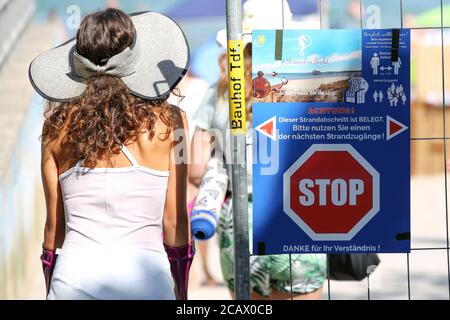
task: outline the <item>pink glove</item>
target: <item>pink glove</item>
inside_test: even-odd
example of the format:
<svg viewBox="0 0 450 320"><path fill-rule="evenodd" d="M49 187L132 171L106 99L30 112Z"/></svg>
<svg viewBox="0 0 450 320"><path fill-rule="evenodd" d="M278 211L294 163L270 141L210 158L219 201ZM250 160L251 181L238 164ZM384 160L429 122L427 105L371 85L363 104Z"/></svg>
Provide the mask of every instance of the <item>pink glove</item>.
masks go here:
<svg viewBox="0 0 450 320"><path fill-rule="evenodd" d="M47 295L48 295L52 276L56 261L57 256L54 251L48 250L43 247L43 250L40 259L42 263L42 266L45 280L46 288Z"/></svg>
<svg viewBox="0 0 450 320"><path fill-rule="evenodd" d="M193 209L195 204L196 197L194 197L191 202L190 201L187 205L187 210L189 215L191 215Z"/></svg>
<svg viewBox="0 0 450 320"><path fill-rule="evenodd" d="M195 253L195 249L194 242L192 241L184 246L179 247L175 247L164 245L170 263L172 276L176 285L176 289L178 294L177 299L180 300L187 300L187 292L188 286L189 272Z"/></svg>

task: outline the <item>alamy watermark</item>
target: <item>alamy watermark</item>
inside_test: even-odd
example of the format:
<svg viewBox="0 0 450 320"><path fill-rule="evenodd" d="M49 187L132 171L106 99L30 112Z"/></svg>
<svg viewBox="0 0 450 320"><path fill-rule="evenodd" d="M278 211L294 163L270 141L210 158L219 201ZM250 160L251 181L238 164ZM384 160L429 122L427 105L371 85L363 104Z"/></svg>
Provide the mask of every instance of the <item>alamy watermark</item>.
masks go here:
<svg viewBox="0 0 450 320"><path fill-rule="evenodd" d="M184 163L189 164L199 164L206 163L211 156L221 160L224 165L243 164L251 165L259 163L261 169L259 174L264 175L274 175L278 173L280 165L279 144L278 139L275 141L259 134L255 134L254 129L249 129L246 150L238 150L236 159L232 158L232 151L235 147L235 140L231 134L230 128L224 131L216 129L208 129L195 134L193 139L189 145L185 142L187 133L184 129L176 129L173 133L173 137L175 162L178 164Z"/></svg>

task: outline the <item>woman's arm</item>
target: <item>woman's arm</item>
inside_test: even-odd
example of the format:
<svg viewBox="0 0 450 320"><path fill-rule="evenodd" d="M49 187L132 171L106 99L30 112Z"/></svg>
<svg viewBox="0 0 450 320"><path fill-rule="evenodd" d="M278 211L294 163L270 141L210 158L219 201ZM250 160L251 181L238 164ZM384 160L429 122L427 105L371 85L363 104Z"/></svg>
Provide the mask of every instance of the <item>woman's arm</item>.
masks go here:
<svg viewBox="0 0 450 320"><path fill-rule="evenodd" d="M53 271L56 261L56 257L55 250L62 247L65 235L64 206L63 205L62 194L58 178L58 168L56 159L52 150L54 143L50 143L43 141L41 148L41 172L46 204L46 221L44 231L44 239L41 259L46 287L46 292L48 296Z"/></svg>
<svg viewBox="0 0 450 320"><path fill-rule="evenodd" d="M41 146L41 172L46 204L46 219L44 231L44 238L43 247L48 250L54 250L61 247L64 240L65 232L64 209L62 195L58 177L58 169L57 162L52 150L54 143L43 142Z"/></svg>
<svg viewBox="0 0 450 320"><path fill-rule="evenodd" d="M169 163L169 175L163 219L163 228L164 244L168 246L172 246L176 247L185 245L190 243L190 226L186 203L189 155L189 136L187 122L184 112L178 111L179 117L178 122L173 133L174 142L172 146Z"/></svg>
<svg viewBox="0 0 450 320"><path fill-rule="evenodd" d="M179 125L174 126L178 129L173 132L173 145L171 149L169 164L169 177L163 221L163 228L164 246L168 256L172 275L175 285L175 293L178 300L187 300L189 272L195 252L194 245L191 240L190 227L190 222L187 211L187 202L186 204L189 155L189 136L186 115L177 109L175 113L179 115Z"/></svg>

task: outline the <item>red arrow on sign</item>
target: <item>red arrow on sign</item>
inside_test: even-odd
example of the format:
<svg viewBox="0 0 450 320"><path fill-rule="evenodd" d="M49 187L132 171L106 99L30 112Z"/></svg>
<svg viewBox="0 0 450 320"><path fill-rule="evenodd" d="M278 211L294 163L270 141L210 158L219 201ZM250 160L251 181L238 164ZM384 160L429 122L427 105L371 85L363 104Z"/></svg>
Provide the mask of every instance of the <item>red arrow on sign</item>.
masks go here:
<svg viewBox="0 0 450 320"><path fill-rule="evenodd" d="M273 117L264 122L256 127L254 129L266 136L275 141L277 140L276 137L276 116L273 116Z"/></svg>
<svg viewBox="0 0 450 320"><path fill-rule="evenodd" d="M389 140L403 132L408 129L408 127L400 122L394 119L387 115L386 120L386 140Z"/></svg>

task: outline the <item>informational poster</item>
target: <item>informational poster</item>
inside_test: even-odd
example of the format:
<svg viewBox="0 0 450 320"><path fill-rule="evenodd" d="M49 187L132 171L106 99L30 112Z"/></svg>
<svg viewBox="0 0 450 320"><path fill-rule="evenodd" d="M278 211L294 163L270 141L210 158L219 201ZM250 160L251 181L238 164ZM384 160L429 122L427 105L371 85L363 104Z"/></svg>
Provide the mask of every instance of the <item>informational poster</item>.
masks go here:
<svg viewBox="0 0 450 320"><path fill-rule="evenodd" d="M252 65L254 97L252 120L254 132L253 147L253 222L252 237L254 254L313 253L410 252L410 30L371 30L259 30L253 32L253 60Z"/></svg>

